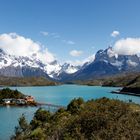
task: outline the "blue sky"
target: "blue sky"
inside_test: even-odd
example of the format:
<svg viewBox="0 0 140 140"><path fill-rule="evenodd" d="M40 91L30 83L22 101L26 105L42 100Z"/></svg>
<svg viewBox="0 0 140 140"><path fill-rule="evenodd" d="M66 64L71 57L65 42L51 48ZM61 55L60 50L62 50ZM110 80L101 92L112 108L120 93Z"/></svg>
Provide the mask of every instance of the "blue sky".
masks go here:
<svg viewBox="0 0 140 140"><path fill-rule="evenodd" d="M109 44L123 38L131 37L132 38L138 38L140 35L140 1L138 0L0 0L0 34L13 32L17 34L26 38L30 38L34 41L42 44L61 61L73 60L82 60L93 54L98 50L107 48ZM70 53L73 49L79 51L79 56L71 56ZM115 30L121 33L115 37L111 37L110 34Z"/></svg>

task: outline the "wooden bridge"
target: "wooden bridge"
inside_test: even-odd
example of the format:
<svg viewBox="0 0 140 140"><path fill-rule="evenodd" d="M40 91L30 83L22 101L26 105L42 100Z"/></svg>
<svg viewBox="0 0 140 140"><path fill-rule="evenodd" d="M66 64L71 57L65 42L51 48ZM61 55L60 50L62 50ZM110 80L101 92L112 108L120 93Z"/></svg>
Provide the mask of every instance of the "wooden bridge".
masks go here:
<svg viewBox="0 0 140 140"><path fill-rule="evenodd" d="M58 105L47 103L40 102L42 103L38 102L37 105L40 106L47 107L50 111L51 109L55 110L53 109L57 110L61 108L64 108L65 110L66 106Z"/></svg>

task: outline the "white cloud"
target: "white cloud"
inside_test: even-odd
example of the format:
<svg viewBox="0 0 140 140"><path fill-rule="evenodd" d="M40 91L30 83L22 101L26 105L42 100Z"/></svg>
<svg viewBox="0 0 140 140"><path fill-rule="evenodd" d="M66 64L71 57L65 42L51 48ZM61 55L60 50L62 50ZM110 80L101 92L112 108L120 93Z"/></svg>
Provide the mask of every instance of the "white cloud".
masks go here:
<svg viewBox="0 0 140 140"><path fill-rule="evenodd" d="M69 60L70 61L66 61L66 63L69 63L74 66L82 66L83 65L83 61L77 60L73 61Z"/></svg>
<svg viewBox="0 0 140 140"><path fill-rule="evenodd" d="M71 52L70 50L70 55L75 57L79 57L78 56L82 55L83 52L81 51L76 50L72 50Z"/></svg>
<svg viewBox="0 0 140 140"><path fill-rule="evenodd" d="M62 40L63 42L70 45L74 45L76 43L74 41L68 40Z"/></svg>
<svg viewBox="0 0 140 140"><path fill-rule="evenodd" d="M43 31L40 32L40 33L45 36L48 36L49 34L49 32Z"/></svg>
<svg viewBox="0 0 140 140"><path fill-rule="evenodd" d="M70 40L66 42L69 44L72 45L76 44L75 43L75 42Z"/></svg>
<svg viewBox="0 0 140 140"><path fill-rule="evenodd" d="M122 39L117 41L114 45L114 51L119 54L127 55L131 55L140 53L140 38L125 38L127 39Z"/></svg>
<svg viewBox="0 0 140 140"><path fill-rule="evenodd" d="M75 44L75 42L71 40L67 40L63 39L62 41L61 36L57 33L54 32L50 33L52 32L42 31L39 33L43 35L43 36L47 36L55 39L61 39L60 41L61 41L66 44L73 45Z"/></svg>
<svg viewBox="0 0 140 140"><path fill-rule="evenodd" d="M85 59L84 60L83 62L86 63L86 62L90 62L94 61L95 57L95 54L92 55Z"/></svg>
<svg viewBox="0 0 140 140"><path fill-rule="evenodd" d="M37 52L37 56L44 64L52 62L56 59L55 58L53 54L49 52L47 48L41 51Z"/></svg>
<svg viewBox="0 0 140 140"><path fill-rule="evenodd" d="M41 31L40 33L44 36L48 36L56 39L61 37L60 36L58 33L52 33L45 31Z"/></svg>
<svg viewBox="0 0 140 140"><path fill-rule="evenodd" d="M120 34L119 31L113 31L111 34L111 36L115 38L116 37Z"/></svg>
<svg viewBox="0 0 140 140"><path fill-rule="evenodd" d="M56 39L61 38L61 36L57 33L50 33L50 37L51 36Z"/></svg>
<svg viewBox="0 0 140 140"><path fill-rule="evenodd" d="M79 60L71 61L66 61L69 63L73 65L74 66L81 66L87 62L89 62L89 63L94 61L95 57L95 54L92 55L87 58L83 60Z"/></svg>
<svg viewBox="0 0 140 140"><path fill-rule="evenodd" d="M54 59L55 59L53 54L48 51L47 48L46 48L40 44L36 42L35 42L29 38L26 38L15 33L10 33L8 34L4 33L6 34L1 34L0 37L0 48L4 50L7 53L12 55L21 56L33 56L31 55L36 54L38 58L44 62L45 63L54 61Z"/></svg>

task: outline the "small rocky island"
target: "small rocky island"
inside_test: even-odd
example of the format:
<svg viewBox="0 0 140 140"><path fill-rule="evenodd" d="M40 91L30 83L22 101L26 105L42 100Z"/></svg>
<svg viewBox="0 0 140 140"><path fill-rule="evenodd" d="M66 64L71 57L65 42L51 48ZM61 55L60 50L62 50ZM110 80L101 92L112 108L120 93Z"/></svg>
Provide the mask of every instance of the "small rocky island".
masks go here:
<svg viewBox="0 0 140 140"><path fill-rule="evenodd" d="M12 90L9 88L3 88L5 89L1 89L0 92L0 105L4 105L19 106L36 106L37 104L34 98L34 97L26 95L25 95L16 89L17 90Z"/></svg>

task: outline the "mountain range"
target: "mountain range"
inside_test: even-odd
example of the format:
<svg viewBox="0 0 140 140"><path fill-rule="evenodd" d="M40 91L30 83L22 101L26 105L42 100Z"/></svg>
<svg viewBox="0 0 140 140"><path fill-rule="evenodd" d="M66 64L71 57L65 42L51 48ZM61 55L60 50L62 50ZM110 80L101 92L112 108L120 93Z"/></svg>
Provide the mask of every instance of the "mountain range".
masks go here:
<svg viewBox="0 0 140 140"><path fill-rule="evenodd" d="M34 55L30 56L31 57L16 56L5 53L1 48L0 50L0 75L2 76L15 77L44 77L52 80L65 82L68 81L78 80L95 79L102 77L107 76L113 75L125 72L139 72L140 70L140 57L137 55L122 55L115 53L115 52L112 47L108 47L107 49L103 50L99 50L95 55L95 59L92 61L86 62L81 66L75 66L69 63L59 64L57 60L54 61L50 63L45 64Z"/></svg>
<svg viewBox="0 0 140 140"><path fill-rule="evenodd" d="M1 48L0 51L0 74L1 76L14 77L45 77L49 79L52 79L59 80L59 76L64 73L70 75L68 74L74 73L80 69L80 66L73 66L73 65L69 63L65 63L62 65L59 64L57 60L53 61L54 62L44 64L42 61L37 58L35 54L29 57L20 56L16 56L5 53Z"/></svg>
<svg viewBox="0 0 140 140"><path fill-rule="evenodd" d="M90 63L87 66L86 64L82 67L75 73L70 76L77 80L94 79L100 78L102 77L109 76L117 74L133 72L139 72L140 70L140 59L138 55L120 55L116 53L115 52L112 47L110 47L104 50L100 50L96 53L94 61ZM72 78L71 80L73 80Z"/></svg>

